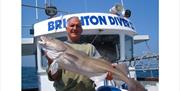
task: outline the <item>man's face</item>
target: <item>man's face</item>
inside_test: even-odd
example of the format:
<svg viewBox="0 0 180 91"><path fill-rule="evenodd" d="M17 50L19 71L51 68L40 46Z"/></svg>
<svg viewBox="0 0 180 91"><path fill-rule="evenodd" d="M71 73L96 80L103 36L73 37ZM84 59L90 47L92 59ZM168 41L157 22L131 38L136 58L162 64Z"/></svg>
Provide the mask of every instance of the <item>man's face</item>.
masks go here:
<svg viewBox="0 0 180 91"><path fill-rule="evenodd" d="M69 38L73 41L78 41L81 35L82 31L81 23L79 19L76 17L72 18L71 18L68 23L67 26L67 28L66 28Z"/></svg>

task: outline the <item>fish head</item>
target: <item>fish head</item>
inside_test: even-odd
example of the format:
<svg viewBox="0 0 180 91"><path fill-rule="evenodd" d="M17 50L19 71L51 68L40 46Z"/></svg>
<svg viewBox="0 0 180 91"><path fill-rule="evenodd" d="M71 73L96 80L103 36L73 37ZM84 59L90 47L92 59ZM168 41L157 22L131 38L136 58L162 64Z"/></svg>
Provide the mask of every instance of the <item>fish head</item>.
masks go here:
<svg viewBox="0 0 180 91"><path fill-rule="evenodd" d="M42 47L46 49L55 51L59 52L63 52L67 49L65 44L61 41L57 39L51 37L45 36L41 36L39 41L38 42Z"/></svg>

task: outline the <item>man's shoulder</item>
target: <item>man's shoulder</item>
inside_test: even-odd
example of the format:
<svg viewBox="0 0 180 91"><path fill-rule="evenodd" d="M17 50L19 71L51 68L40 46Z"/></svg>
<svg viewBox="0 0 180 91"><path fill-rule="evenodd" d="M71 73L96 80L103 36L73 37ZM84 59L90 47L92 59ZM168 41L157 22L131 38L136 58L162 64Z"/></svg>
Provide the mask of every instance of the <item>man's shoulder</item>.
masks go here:
<svg viewBox="0 0 180 91"><path fill-rule="evenodd" d="M85 47L92 49L95 49L95 46L93 44L89 43L83 43L82 46Z"/></svg>
<svg viewBox="0 0 180 91"><path fill-rule="evenodd" d="M94 45L90 43L82 43L85 45L89 46L93 46L94 48Z"/></svg>

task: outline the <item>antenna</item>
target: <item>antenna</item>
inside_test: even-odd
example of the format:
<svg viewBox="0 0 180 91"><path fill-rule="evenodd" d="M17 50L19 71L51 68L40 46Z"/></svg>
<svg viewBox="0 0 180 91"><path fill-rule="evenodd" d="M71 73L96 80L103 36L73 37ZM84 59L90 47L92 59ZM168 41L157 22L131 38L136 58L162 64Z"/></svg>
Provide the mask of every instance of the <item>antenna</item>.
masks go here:
<svg viewBox="0 0 180 91"><path fill-rule="evenodd" d="M52 6L52 4L51 0L49 0L49 6Z"/></svg>
<svg viewBox="0 0 180 91"><path fill-rule="evenodd" d="M38 8L36 8L36 18L37 22L39 18L38 15ZM38 4L37 0L36 1L36 7L38 7Z"/></svg>
<svg viewBox="0 0 180 91"><path fill-rule="evenodd" d="M44 0L45 7L47 7L48 6L47 1L48 0Z"/></svg>
<svg viewBox="0 0 180 91"><path fill-rule="evenodd" d="M47 8L36 6L24 4L22 4L22 6L27 7L33 8L44 9L45 10ZM62 12L60 13L68 14L70 12L62 11L58 10L57 12Z"/></svg>
<svg viewBox="0 0 180 91"><path fill-rule="evenodd" d="M121 0L121 2L122 8L124 5L123 4L123 0Z"/></svg>

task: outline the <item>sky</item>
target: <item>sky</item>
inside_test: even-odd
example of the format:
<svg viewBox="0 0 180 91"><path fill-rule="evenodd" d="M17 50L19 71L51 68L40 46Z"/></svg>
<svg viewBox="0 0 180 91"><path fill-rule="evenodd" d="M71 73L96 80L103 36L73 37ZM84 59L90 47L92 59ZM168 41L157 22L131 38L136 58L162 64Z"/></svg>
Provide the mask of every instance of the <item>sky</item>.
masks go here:
<svg viewBox="0 0 180 91"><path fill-rule="evenodd" d="M51 0L51 5L52 5L56 6L59 11L64 11L70 13L68 14L75 13L93 12L97 12L108 13L110 8L114 5L123 1L123 5L125 9L130 9L132 13L132 15L130 19L135 27L137 33L141 35L149 35L151 39L147 42L148 46L148 48L145 42L143 43L138 44L134 45L134 55L136 56L144 54L142 53L151 52L157 54L159 53L159 35L159 20L159 10L158 6L159 4L158 0L75 0ZM22 12L21 16L22 22L22 38L27 38L32 37L34 36L29 34L29 29L33 27L32 26L34 23L39 22L48 18L48 16L46 15L44 10L40 9L38 9L38 20L35 13L35 8L26 7L22 6ZM22 61L22 66L33 66L34 64L34 56L29 56L25 57L22 57L23 63ZM22 4L35 6L35 0L22 0ZM44 7L45 5L45 0L38 0L38 6L40 7ZM59 13L56 15L60 15L65 13Z"/></svg>

